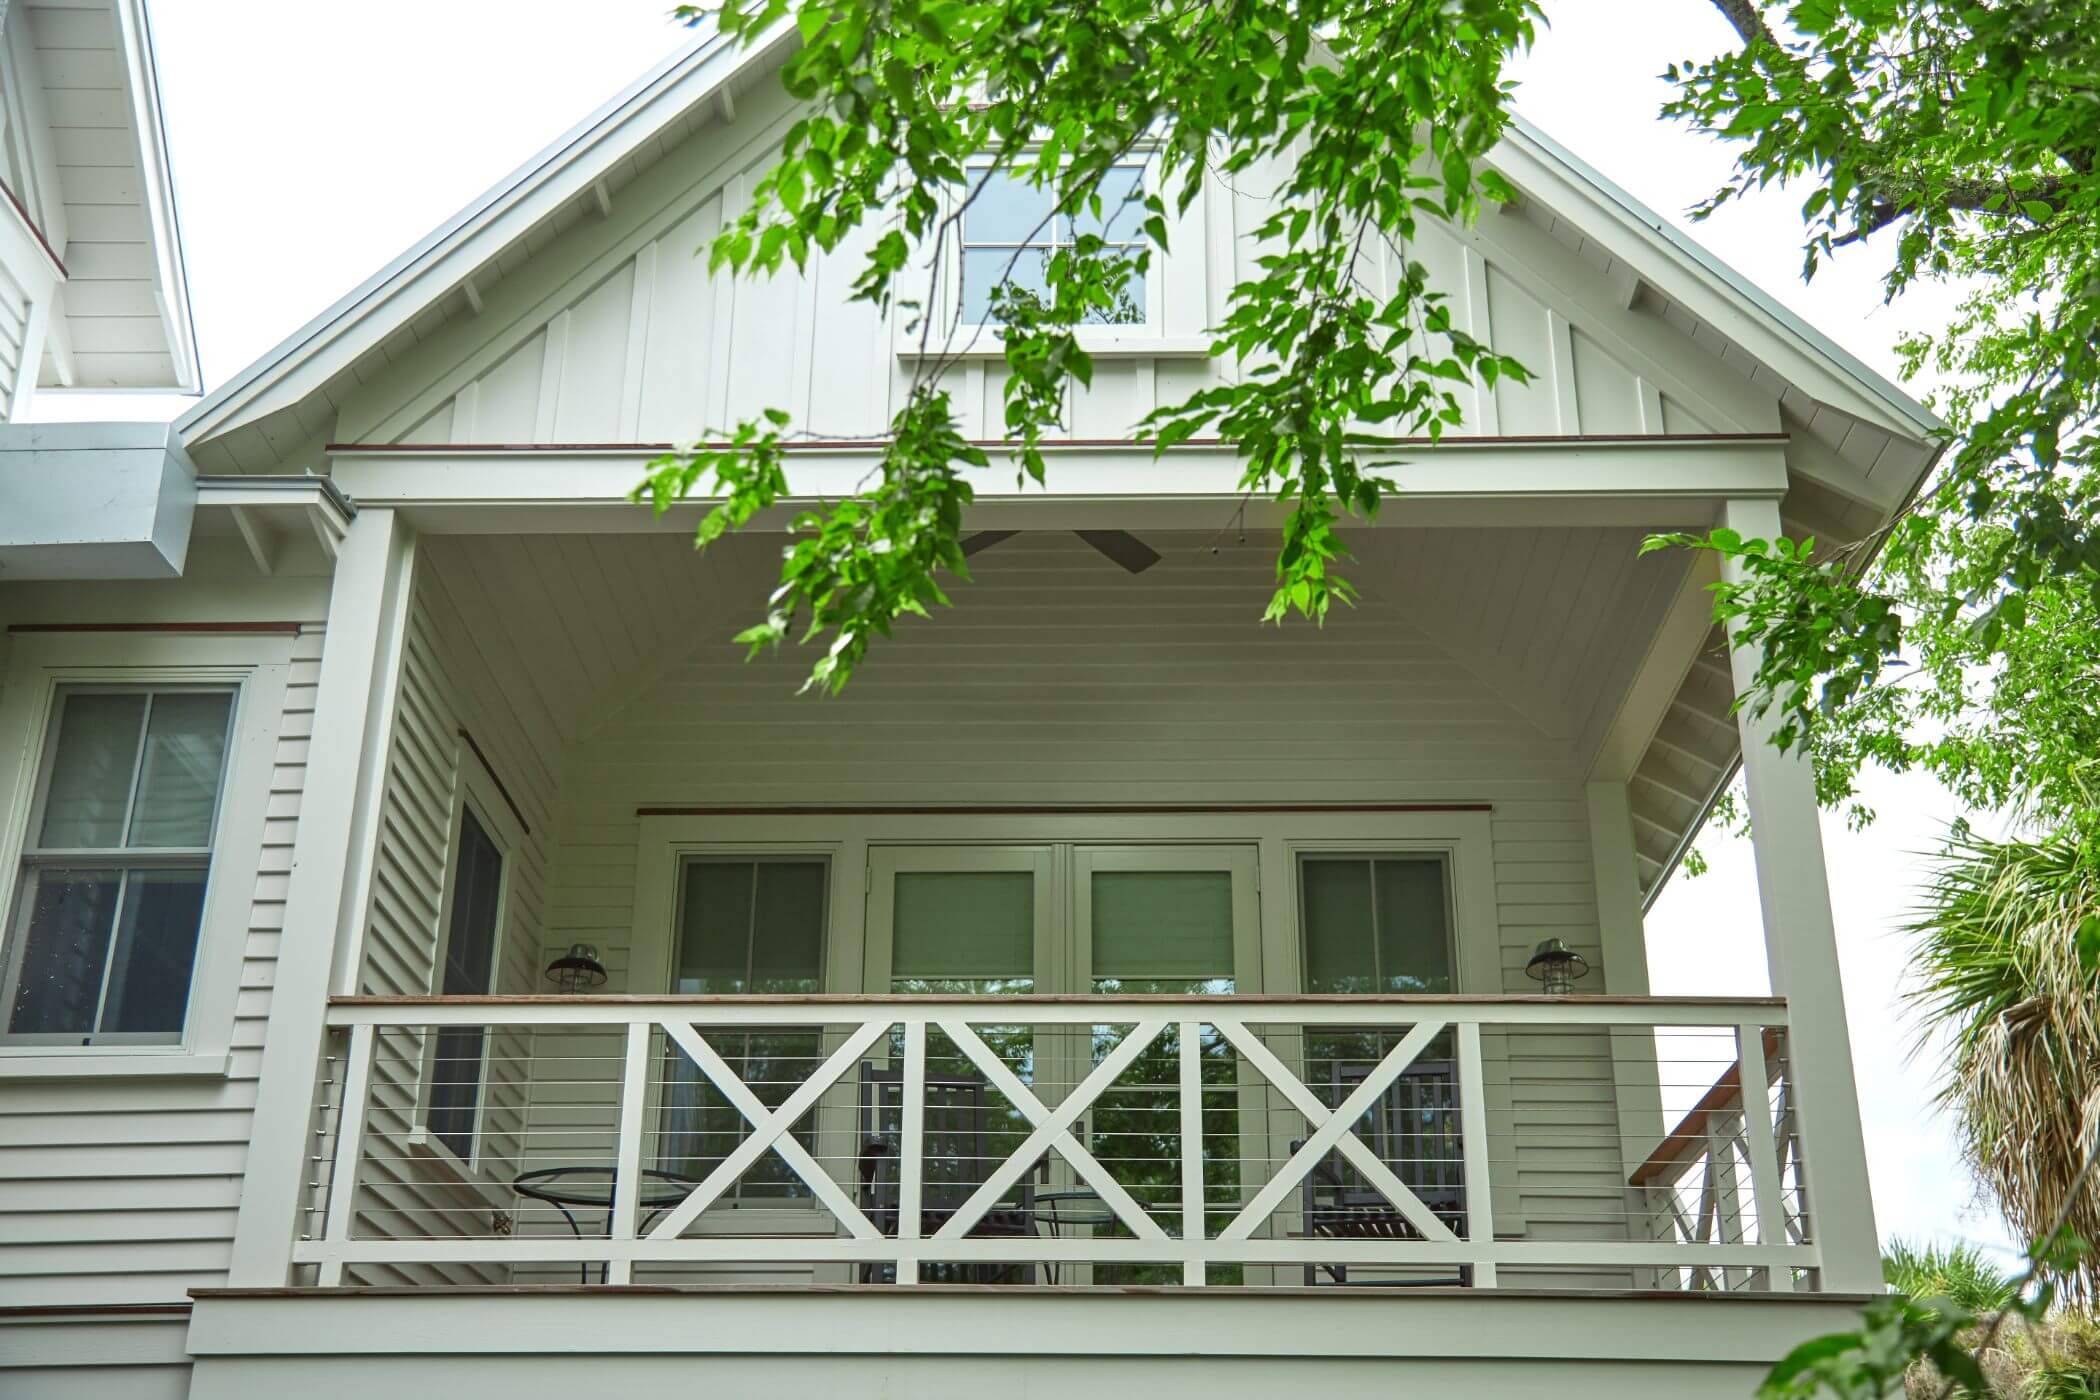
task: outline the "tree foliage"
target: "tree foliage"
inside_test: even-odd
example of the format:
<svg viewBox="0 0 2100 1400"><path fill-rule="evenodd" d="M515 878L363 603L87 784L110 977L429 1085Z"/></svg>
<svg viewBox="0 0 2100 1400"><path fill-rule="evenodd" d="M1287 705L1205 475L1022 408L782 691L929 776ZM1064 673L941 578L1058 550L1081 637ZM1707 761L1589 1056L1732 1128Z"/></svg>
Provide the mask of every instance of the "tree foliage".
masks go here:
<svg viewBox="0 0 2100 1400"><path fill-rule="evenodd" d="M707 16L741 44L791 23L799 40L782 80L805 107L744 211L726 223L709 252L713 266L763 276L837 250L861 226L878 227L851 294L905 320L923 349L869 480L847 498L801 513L767 617L740 638L757 648L794 635L824 643L810 684L835 691L897 619L947 602L939 574L967 578L959 522L988 456L964 439L945 376L975 329L957 324L951 295L961 216L994 178L1016 178L1050 193L1053 218L1102 220L1102 178L1135 154L1149 160L1152 180L1139 196L1143 244L1122 246L1082 232L1049 257L1040 294L1001 297L1005 433L1018 474L1039 483L1069 389L1090 381L1082 325L1115 318L1122 287L1168 247L1171 211L1187 210L1209 181L1230 181L1272 163L1279 180L1272 213L1250 234L1262 248L1255 275L1232 290L1211 349L1233 365L1226 381L1159 408L1144 425L1159 450L1206 433L1238 449L1244 490L1287 506L1269 617L1320 617L1352 596L1336 524L1374 515L1388 489L1378 450L1392 435L1435 438L1460 419L1456 387L1525 373L1462 330L1408 248L1421 218L1464 221L1508 190L1478 163L1506 126L1505 61L1533 37L1533 0L1238 0L1228 5L1111 0L1080 6L1049 0L727 0ZM720 499L699 531L702 544L784 499L793 424L774 412L736 426L726 447L676 452L656 462L640 494L662 509L698 489ZM1399 271L1383 280L1366 275L1381 250Z"/></svg>

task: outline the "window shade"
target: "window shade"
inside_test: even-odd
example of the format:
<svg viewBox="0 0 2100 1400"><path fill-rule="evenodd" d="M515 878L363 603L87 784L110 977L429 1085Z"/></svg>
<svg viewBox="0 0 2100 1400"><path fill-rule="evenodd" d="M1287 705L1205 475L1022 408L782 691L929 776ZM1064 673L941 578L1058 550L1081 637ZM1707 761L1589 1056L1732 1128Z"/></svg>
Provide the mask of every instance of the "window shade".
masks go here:
<svg viewBox="0 0 2100 1400"><path fill-rule="evenodd" d="M1451 942L1444 862L1437 858L1403 857L1329 858L1305 858L1300 868L1307 988L1312 992L1370 994L1451 991Z"/></svg>
<svg viewBox="0 0 2100 1400"><path fill-rule="evenodd" d="M1034 912L1034 875L1026 871L900 872L894 878L892 977L903 979L1029 978L1033 972Z"/></svg>
<svg viewBox="0 0 2100 1400"><path fill-rule="evenodd" d="M1233 974L1233 913L1231 872L1219 871L1097 871L1091 877L1092 973L1095 978L1132 979L1192 979L1230 978Z"/></svg>
<svg viewBox="0 0 2100 1400"><path fill-rule="evenodd" d="M820 986L826 895L826 864L820 860L798 861L694 860L686 865L677 971L677 991L704 994L811 993Z"/></svg>

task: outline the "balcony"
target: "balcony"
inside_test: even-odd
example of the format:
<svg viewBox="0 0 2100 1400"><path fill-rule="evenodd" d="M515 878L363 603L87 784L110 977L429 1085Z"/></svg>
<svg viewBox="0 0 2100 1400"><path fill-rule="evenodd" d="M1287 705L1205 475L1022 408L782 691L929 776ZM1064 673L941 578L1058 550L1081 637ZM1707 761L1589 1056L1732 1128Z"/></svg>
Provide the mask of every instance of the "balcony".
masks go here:
<svg viewBox="0 0 2100 1400"><path fill-rule="evenodd" d="M956 1283L1006 1291L1166 1287L1390 1296L1457 1290L1788 1293L1818 1288L1819 1252L1803 1200L1800 1145L1790 1101L1786 1004L1775 999L1253 996L788 997L345 997L333 999L295 1279L313 1285L693 1287L789 1282L877 1289Z"/></svg>

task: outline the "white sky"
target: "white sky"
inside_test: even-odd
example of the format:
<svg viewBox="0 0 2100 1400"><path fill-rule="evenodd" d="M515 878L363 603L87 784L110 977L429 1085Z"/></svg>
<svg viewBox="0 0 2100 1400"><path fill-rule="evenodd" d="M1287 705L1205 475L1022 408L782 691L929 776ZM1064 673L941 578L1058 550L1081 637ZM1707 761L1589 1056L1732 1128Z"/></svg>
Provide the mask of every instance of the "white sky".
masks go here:
<svg viewBox="0 0 2100 1400"><path fill-rule="evenodd" d="M220 383L332 303L687 39L667 22L668 0L510 0L498 7L452 0L363 0L353 7L267 0L150 0L194 313L207 385ZM1878 1217L1884 1237L1965 1238L2007 1249L2011 1238L1989 1207L1978 1207L1945 1123L1933 1110L1926 1066L1908 1063L1909 1030L1894 1003L1906 958L1897 927L1953 802L1927 779L1881 780L1868 790L1883 819L1863 835L1826 818L1824 829ZM1668 88L1657 76L1668 61L1712 54L1733 36L1707 0L1549 3L1557 23L1521 68L1520 110L1653 208L1673 217L1711 190L1727 168L1726 152L1655 116ZM1892 343L1902 328L1929 325L1947 304L1915 294L1895 309L1880 306L1877 253L1859 249L1802 286L1795 199L1772 192L1697 227L1698 239L1871 365L1894 377ZM1748 843L1711 835L1701 842L1714 868L1701 879L1676 878L1648 922L1654 990L1659 993L1757 993L1767 986ZM39 417L173 416L190 400L42 397Z"/></svg>

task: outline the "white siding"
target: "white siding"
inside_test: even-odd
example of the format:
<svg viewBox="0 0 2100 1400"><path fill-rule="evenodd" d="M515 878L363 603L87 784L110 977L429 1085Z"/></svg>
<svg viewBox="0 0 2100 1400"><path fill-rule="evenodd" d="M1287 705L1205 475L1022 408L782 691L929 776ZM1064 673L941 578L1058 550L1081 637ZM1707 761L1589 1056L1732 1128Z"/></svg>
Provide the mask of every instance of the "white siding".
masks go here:
<svg viewBox="0 0 2100 1400"><path fill-rule="evenodd" d="M231 1067L225 1079L0 1080L0 1305L181 1302L190 1288L224 1282L279 942L323 639L317 622L298 636L279 726L259 870L247 921ZM244 603L227 607L206 551L196 583L0 587L0 625L30 621L232 617L294 620L313 616L314 589L293 583L258 588L248 579ZM12 872L3 873L0 887L12 887Z"/></svg>
<svg viewBox="0 0 2100 1400"><path fill-rule="evenodd" d="M454 794L466 780L460 766L479 762L460 734L464 729L481 748L527 823L523 839L508 854L495 991L532 992L539 982L543 892L554 741L529 729L486 676L471 636L438 577L424 569L415 587L381 814L381 837L371 896L361 989L375 995L419 995L441 991L438 968L448 913L443 902L457 834ZM491 1038L478 1163L465 1179L450 1154L412 1137L420 1125L419 1102L426 1044L413 1033L383 1038L377 1058L358 1230L368 1234L488 1234L490 1209L508 1205L508 1183L519 1167L529 1042L514 1032ZM361 1272L359 1282L435 1282L412 1271L374 1269ZM437 1270L436 1279L467 1281L476 1270Z"/></svg>

